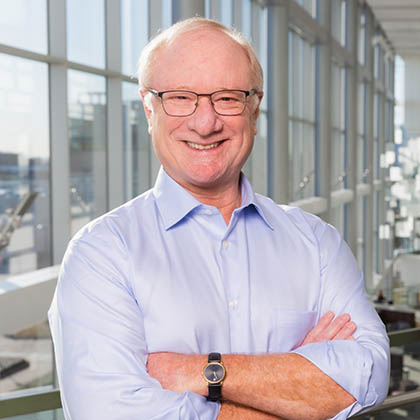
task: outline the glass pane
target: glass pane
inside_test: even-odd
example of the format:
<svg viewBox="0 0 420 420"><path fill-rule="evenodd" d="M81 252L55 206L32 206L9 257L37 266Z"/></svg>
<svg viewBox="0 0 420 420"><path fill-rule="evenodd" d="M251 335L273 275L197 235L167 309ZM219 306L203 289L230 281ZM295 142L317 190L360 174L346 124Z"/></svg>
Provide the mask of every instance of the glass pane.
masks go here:
<svg viewBox="0 0 420 420"><path fill-rule="evenodd" d="M53 383L53 347L49 327L47 321L45 322L11 334L0 336L0 370L2 375L7 375L0 380L0 396L11 396L13 392L40 387L51 386ZM10 316L18 316L17 313Z"/></svg>
<svg viewBox="0 0 420 420"><path fill-rule="evenodd" d="M341 236L345 239L344 235L345 231L345 205L339 205L338 207L331 209L331 222L334 227L340 232Z"/></svg>
<svg viewBox="0 0 420 420"><path fill-rule="evenodd" d="M64 420L64 416L63 411L64 410L60 409L59 410L47 411L35 413L19 416L5 418L4 420Z"/></svg>
<svg viewBox="0 0 420 420"><path fill-rule="evenodd" d="M258 132L255 138L254 147L249 159L251 167L251 172L252 176L251 181L255 191L261 194L267 195L268 191L268 176L267 171L268 163L267 158L268 154L267 149L267 116L266 112L260 112L258 120Z"/></svg>
<svg viewBox="0 0 420 420"><path fill-rule="evenodd" d="M106 182L106 90L104 77L69 69L68 82L70 157L71 183L71 229L72 235L90 220L104 213L107 209Z"/></svg>
<svg viewBox="0 0 420 420"><path fill-rule="evenodd" d="M363 183L367 182L367 155L366 132L366 95L367 87L365 83L360 83L358 90L358 137L357 152L358 156L357 163L357 183Z"/></svg>
<svg viewBox="0 0 420 420"><path fill-rule="evenodd" d="M67 42L68 60L100 68L105 68L105 13L103 0L67 0Z"/></svg>
<svg viewBox="0 0 420 420"><path fill-rule="evenodd" d="M148 41L149 35L149 0L121 0L121 17L122 39L122 69L123 73L131 76L135 75L136 71L137 62L141 51Z"/></svg>
<svg viewBox="0 0 420 420"><path fill-rule="evenodd" d="M50 222L50 190L49 171L50 157L49 140L48 65L3 54L0 54L0 130L1 134L0 153L0 233L0 290L2 281L12 275L34 270L51 265ZM13 217L10 213L29 192L36 193L33 203L24 214L19 227L7 229L7 224L11 222ZM18 220L20 216L15 216L14 220Z"/></svg>
<svg viewBox="0 0 420 420"><path fill-rule="evenodd" d="M205 6L206 12L206 17L212 19L221 20L222 11L221 8L221 0L206 0Z"/></svg>
<svg viewBox="0 0 420 420"><path fill-rule="evenodd" d="M332 190L336 190L345 188L345 180L346 176L345 167L345 136L340 132L334 129L332 133L331 145L332 149L331 156L331 186Z"/></svg>
<svg viewBox="0 0 420 420"><path fill-rule="evenodd" d="M302 6L313 18L316 18L317 12L317 0L295 0L298 4Z"/></svg>
<svg viewBox="0 0 420 420"><path fill-rule="evenodd" d="M1 135L0 154L0 293L2 301L7 302L8 292L15 291L18 284L13 276L51 265L50 196L49 166L50 162L48 102L48 65L0 53L0 129ZM0 394L52 383L52 348L48 325L42 324L20 332L12 331L7 335L0 335L0 370L3 377L0 381ZM34 193L34 200L23 215L12 212L28 192ZM8 313L7 316L18 317L19 313ZM21 222L16 229L13 228L14 222Z"/></svg>
<svg viewBox="0 0 420 420"><path fill-rule="evenodd" d="M357 219L358 223L357 230L357 258L359 265L362 269L365 275L366 257L366 246L365 248L366 240L366 209L367 201L366 197L357 197Z"/></svg>
<svg viewBox="0 0 420 420"><path fill-rule="evenodd" d="M365 65L366 63L366 16L365 11L362 11L361 15L360 16L359 26L358 47L358 60L360 64Z"/></svg>
<svg viewBox="0 0 420 420"><path fill-rule="evenodd" d="M314 171L315 153L315 140L314 142L315 131L314 126L309 124L305 124L298 121L294 121L289 124L289 155L291 160L289 165L290 195L293 201L313 196L315 195L314 188L315 175Z"/></svg>
<svg viewBox="0 0 420 420"><path fill-rule="evenodd" d="M346 15L347 11L347 4L346 0L332 0L331 7L331 22L332 34L336 41L340 43L342 46L346 46L346 40L347 28L346 23L347 19Z"/></svg>
<svg viewBox="0 0 420 420"><path fill-rule="evenodd" d="M123 82L122 88L123 110L123 127L125 180L124 184L125 190L125 199L128 200L152 187L151 172L151 155L153 152L150 138L148 133L147 122L138 90L138 85L131 83Z"/></svg>
<svg viewBox="0 0 420 420"><path fill-rule="evenodd" d="M47 5L46 0L12 0L0 0L0 42L12 46L33 51L40 53L47 54L48 47L47 34Z"/></svg>
<svg viewBox="0 0 420 420"><path fill-rule="evenodd" d="M288 99L288 109L289 117L293 116L294 104L294 87L295 83L294 78L294 68L293 64L294 50L294 35L292 31L289 31L288 42Z"/></svg>

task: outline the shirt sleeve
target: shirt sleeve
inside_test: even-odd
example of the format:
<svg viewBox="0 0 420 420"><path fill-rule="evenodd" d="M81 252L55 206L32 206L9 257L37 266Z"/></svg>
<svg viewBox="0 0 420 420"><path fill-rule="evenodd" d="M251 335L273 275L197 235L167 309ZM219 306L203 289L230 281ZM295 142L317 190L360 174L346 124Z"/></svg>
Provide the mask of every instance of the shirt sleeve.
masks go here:
<svg viewBox="0 0 420 420"><path fill-rule="evenodd" d="M130 264L121 239L100 232L81 235L71 242L64 258L55 295L49 313L50 326L54 343L58 376L64 413L66 420L147 420L215 420L218 415L221 404L209 402L204 397L188 392L181 394L164 390L158 381L148 375L146 367L148 353L141 309L130 286Z"/></svg>
<svg viewBox="0 0 420 420"><path fill-rule="evenodd" d="M356 341L346 340L336 340L313 343L297 348L294 352L308 359L347 391L354 396L356 402L336 415L333 419L345 419L369 407L380 404L386 397L388 389L390 357L389 352L389 342L385 328L369 299L365 291L363 278L352 252L336 230L331 226L320 222L315 229L320 249L321 289L319 300L319 316L330 310L337 316L344 313L349 313L352 319L357 325L357 329L354 335Z"/></svg>

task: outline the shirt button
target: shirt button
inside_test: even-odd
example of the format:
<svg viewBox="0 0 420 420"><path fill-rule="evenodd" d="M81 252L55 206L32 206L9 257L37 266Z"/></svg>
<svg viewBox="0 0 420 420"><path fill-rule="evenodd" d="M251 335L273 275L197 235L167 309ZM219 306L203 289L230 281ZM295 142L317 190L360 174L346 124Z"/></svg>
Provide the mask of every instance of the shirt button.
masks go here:
<svg viewBox="0 0 420 420"><path fill-rule="evenodd" d="M207 215L209 215L213 214L213 211L210 209L205 209L204 213Z"/></svg>
<svg viewBox="0 0 420 420"><path fill-rule="evenodd" d="M225 239L222 243L223 248L226 249L230 246L230 243L226 240Z"/></svg>
<svg viewBox="0 0 420 420"><path fill-rule="evenodd" d="M238 305L238 301L235 299L230 301L229 302L229 307L233 309Z"/></svg>

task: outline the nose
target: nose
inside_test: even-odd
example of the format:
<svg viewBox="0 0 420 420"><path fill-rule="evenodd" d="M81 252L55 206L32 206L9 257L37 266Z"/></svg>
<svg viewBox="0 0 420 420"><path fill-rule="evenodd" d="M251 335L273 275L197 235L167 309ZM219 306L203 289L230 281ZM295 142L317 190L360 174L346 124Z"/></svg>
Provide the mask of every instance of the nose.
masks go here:
<svg viewBox="0 0 420 420"><path fill-rule="evenodd" d="M203 137L208 136L214 133L219 132L223 129L223 122L218 114L214 110L209 97L199 97L198 102L197 108L188 120L188 128L194 131L198 134Z"/></svg>

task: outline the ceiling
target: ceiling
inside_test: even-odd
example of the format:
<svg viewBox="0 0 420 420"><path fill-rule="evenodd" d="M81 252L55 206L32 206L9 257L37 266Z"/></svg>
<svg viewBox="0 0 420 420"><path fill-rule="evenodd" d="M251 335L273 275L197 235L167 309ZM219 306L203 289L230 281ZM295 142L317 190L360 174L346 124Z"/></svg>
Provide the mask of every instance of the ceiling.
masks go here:
<svg viewBox="0 0 420 420"><path fill-rule="evenodd" d="M403 57L414 56L420 56L420 0L367 0L374 13L395 49L395 53Z"/></svg>

